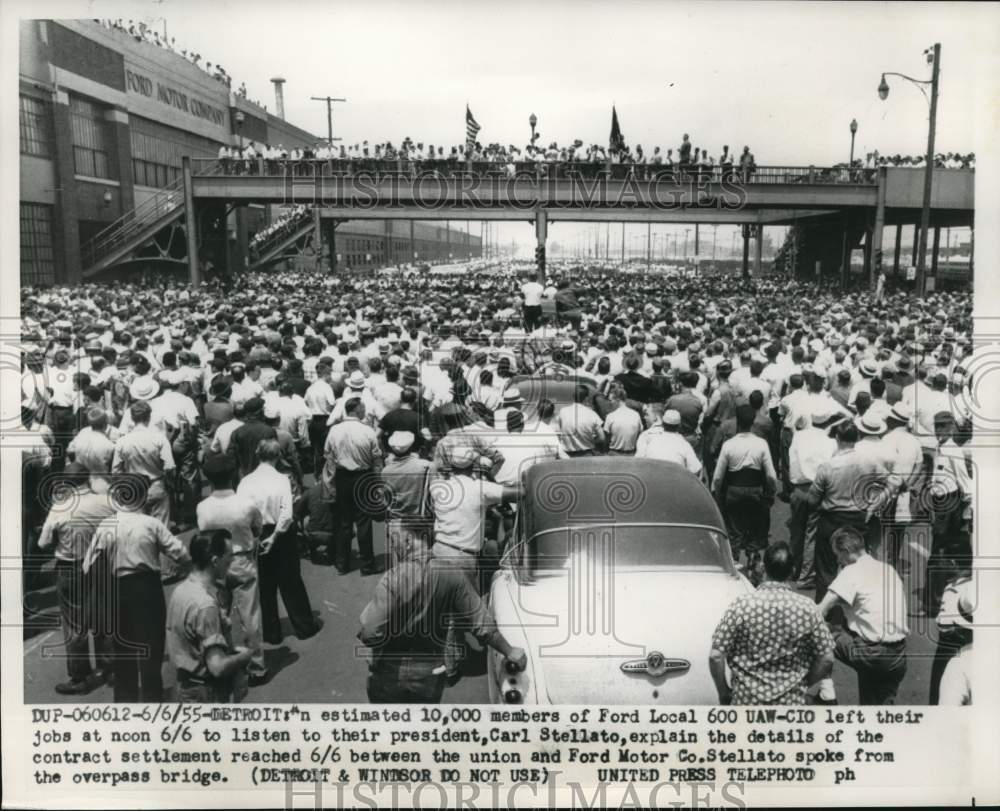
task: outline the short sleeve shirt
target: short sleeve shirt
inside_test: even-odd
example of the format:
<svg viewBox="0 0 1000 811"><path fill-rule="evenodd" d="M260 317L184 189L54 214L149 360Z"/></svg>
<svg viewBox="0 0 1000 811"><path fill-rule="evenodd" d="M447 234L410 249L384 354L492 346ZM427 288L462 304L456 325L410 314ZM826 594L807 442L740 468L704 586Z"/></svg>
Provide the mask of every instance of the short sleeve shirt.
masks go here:
<svg viewBox="0 0 1000 811"><path fill-rule="evenodd" d="M831 634L813 602L784 583L764 582L752 593L740 596L727 609L713 634L712 647L725 655L732 673L732 703L737 705L804 704L806 699L805 677L816 657L833 652L834 642Z"/></svg>
<svg viewBox="0 0 1000 811"><path fill-rule="evenodd" d="M430 495L435 517L434 529L435 541L433 552L435 557L465 556L466 552L478 555L483 543L483 527L486 507L502 503L503 486L490 481L479 480L463 475L456 475L449 478L437 478L430 484Z"/></svg>
<svg viewBox="0 0 1000 811"><path fill-rule="evenodd" d="M894 568L868 555L862 555L859 560L844 567L828 588L845 602L844 612L849 630L869 642L898 642L908 636L907 607L903 582Z"/></svg>
<svg viewBox="0 0 1000 811"><path fill-rule="evenodd" d="M182 669L197 677L204 677L208 673L204 655L211 647L218 646L228 651L230 647L229 622L216 591L208 588L192 576L177 585L173 592L168 606L166 626L167 631L166 640L170 658L175 667Z"/></svg>

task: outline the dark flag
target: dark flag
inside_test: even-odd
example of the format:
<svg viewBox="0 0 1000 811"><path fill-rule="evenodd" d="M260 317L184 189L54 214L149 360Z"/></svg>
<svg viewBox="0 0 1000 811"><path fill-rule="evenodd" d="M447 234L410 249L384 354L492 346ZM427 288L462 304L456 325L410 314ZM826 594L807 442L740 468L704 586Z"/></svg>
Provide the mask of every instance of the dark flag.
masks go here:
<svg viewBox="0 0 1000 811"><path fill-rule="evenodd" d="M613 151L624 151L626 147L625 141L620 127L615 107L613 105L611 129L609 141L609 149Z"/></svg>
<svg viewBox="0 0 1000 811"><path fill-rule="evenodd" d="M481 128L474 118L467 104L466 117L466 131L467 135L466 140L467 151L472 151L476 141L477 135Z"/></svg>

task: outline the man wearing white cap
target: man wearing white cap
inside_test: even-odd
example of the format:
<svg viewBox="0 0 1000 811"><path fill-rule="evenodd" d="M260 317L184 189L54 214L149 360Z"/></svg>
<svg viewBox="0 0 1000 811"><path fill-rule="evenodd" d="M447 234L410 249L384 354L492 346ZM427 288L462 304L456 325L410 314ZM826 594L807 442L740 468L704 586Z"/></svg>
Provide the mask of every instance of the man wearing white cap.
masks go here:
<svg viewBox="0 0 1000 811"><path fill-rule="evenodd" d="M636 446L635 458L647 458L667 461L680 465L696 476L702 471L702 465L689 442L681 434L681 416L678 411L671 409L663 413L660 429L651 428L639 435Z"/></svg>
<svg viewBox="0 0 1000 811"><path fill-rule="evenodd" d="M355 368L346 379L346 386L343 396L336 401L327 421L327 427L332 426L346 419L345 408L346 402L352 398L360 398L365 408L365 415L366 424L371 425L377 404L370 390L367 386L367 381L363 373Z"/></svg>

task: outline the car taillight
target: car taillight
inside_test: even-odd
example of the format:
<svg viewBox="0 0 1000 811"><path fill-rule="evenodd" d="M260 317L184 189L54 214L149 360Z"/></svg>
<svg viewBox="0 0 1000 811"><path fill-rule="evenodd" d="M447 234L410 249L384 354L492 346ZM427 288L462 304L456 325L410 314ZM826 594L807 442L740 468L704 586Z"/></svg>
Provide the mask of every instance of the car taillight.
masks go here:
<svg viewBox="0 0 1000 811"><path fill-rule="evenodd" d="M508 659L504 659L504 668L507 673L511 675L515 675L520 672L521 668L516 664L518 663Z"/></svg>
<svg viewBox="0 0 1000 811"><path fill-rule="evenodd" d="M504 702L510 704L520 704L523 699L522 693L513 681L509 680L505 682L503 692Z"/></svg>

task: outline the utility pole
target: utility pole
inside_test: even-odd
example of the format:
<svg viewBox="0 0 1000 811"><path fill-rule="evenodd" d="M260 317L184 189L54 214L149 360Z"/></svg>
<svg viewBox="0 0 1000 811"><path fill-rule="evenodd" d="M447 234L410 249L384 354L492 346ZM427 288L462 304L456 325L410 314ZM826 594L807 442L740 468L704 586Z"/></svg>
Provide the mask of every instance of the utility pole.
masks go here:
<svg viewBox="0 0 1000 811"><path fill-rule="evenodd" d="M324 97L311 97L311 99L325 102L327 106L328 134L328 146L332 147L334 140L342 140L339 138L334 138L332 134L332 104L335 102L346 102L346 98L335 98L328 96Z"/></svg>

